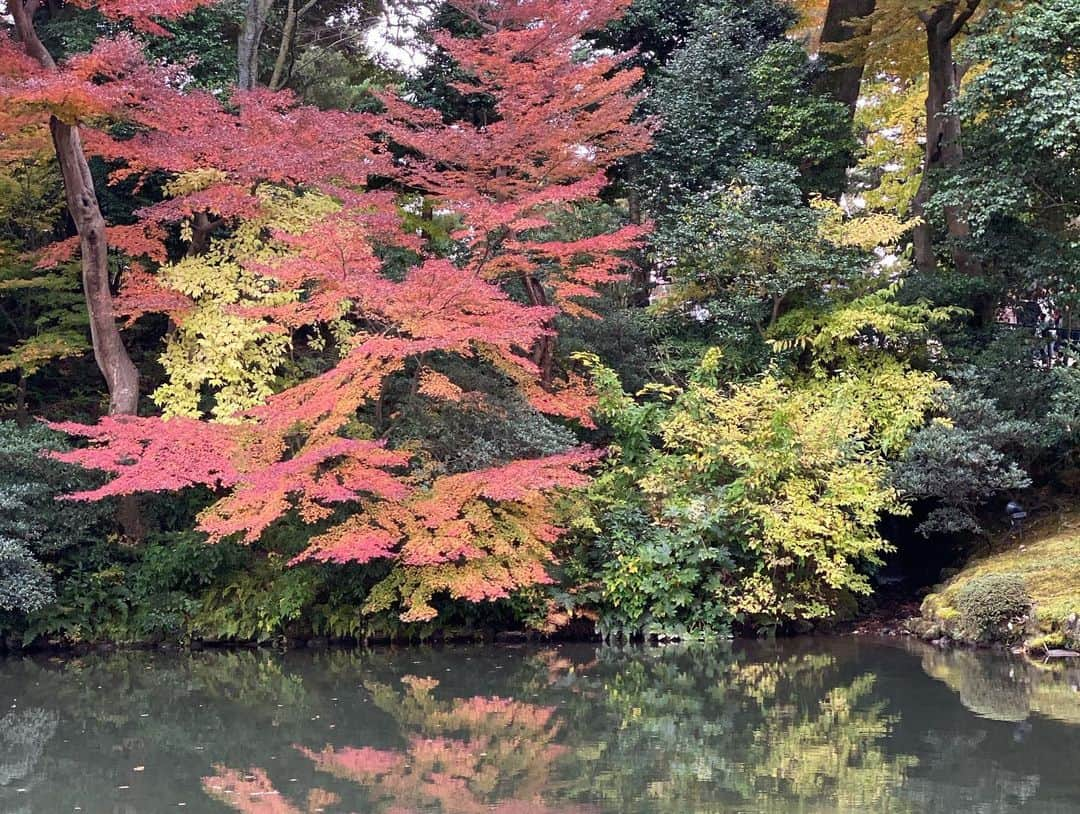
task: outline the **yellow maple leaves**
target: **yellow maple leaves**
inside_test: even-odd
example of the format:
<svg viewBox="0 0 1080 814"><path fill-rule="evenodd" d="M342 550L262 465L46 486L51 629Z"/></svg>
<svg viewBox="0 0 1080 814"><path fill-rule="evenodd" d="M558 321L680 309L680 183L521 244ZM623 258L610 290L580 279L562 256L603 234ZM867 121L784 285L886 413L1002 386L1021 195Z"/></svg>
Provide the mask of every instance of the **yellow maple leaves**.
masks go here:
<svg viewBox="0 0 1080 814"><path fill-rule="evenodd" d="M162 268L159 274L162 285L191 299L195 305L171 332L160 360L168 380L152 394L165 416L212 417L219 421L235 421L238 413L264 402L274 391L276 380L292 346L292 337L261 318L247 315L244 308L272 306L296 301L300 292L282 288L272 279L258 273L257 267L283 258L291 250L274 236L275 232L302 233L305 228L340 208L331 198L316 192L296 192L265 184L255 191L261 205L259 216L240 222L228 237L215 238L204 253L187 256ZM169 193L178 195L200 190L220 180L216 170L201 170L181 175L169 185ZM191 225L186 225L186 234L191 238Z"/></svg>

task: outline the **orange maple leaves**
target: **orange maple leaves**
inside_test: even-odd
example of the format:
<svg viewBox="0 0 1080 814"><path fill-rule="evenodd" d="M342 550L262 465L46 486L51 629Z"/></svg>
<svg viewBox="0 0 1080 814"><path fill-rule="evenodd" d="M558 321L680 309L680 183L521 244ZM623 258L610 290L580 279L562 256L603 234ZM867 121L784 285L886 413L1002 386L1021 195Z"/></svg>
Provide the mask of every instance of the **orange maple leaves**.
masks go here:
<svg viewBox="0 0 1080 814"><path fill-rule="evenodd" d="M118 166L114 177L199 171L210 181L142 212L138 224L114 229L110 239L129 255L162 260L166 226L203 212L227 226L259 211L258 185L317 189L336 200L338 209L294 234L284 229L273 237L288 249L283 258L248 264L269 286L296 293L288 302L244 308L273 330L292 331L347 318L357 329L336 367L275 395L228 426L184 419L109 418L94 426L58 425L89 443L62 458L111 473L114 480L80 498L207 486L221 498L201 515L200 526L213 540L235 535L250 542L290 511L324 527L300 558L339 563L391 558L396 571L368 603L373 611L401 601L405 620L431 619L437 594L481 602L544 582L560 530L552 522L552 492L581 485L595 454L586 449L418 482L410 476L411 455L378 442L347 437L358 412L380 401L389 378L419 368L416 392L429 399L457 401L470 397L461 384L424 365L433 351L495 366L539 410L588 425L592 398L579 378L542 382L532 348L551 334L558 313L589 314L581 301L620 276L624 253L639 241L645 229L632 227L584 240L552 239L552 211L598 198L612 163L647 146L649 126L633 121L638 75L620 54L581 55L581 35L618 15L626 0L459 2L485 33L474 39L439 36L438 42L472 78L467 89L491 97L497 116L485 127L451 122L402 98L386 95L380 115L327 111L301 105L289 93L237 92L226 107L209 93L183 90L175 69L147 64L129 39L108 40L45 79L0 44L0 91L18 100L23 115L59 110L85 124L124 120L134 133L118 139L101 130L86 137L88 148ZM456 223L452 257L437 256L405 221L400 195L421 195ZM158 308L182 320L187 300L144 269L130 276L120 307L133 316ZM149 30L158 4L98 0L100 10L130 17ZM387 275L382 257L391 246L418 258L402 277ZM523 303L508 292L520 280L536 294ZM173 0L164 11L195 5Z"/></svg>

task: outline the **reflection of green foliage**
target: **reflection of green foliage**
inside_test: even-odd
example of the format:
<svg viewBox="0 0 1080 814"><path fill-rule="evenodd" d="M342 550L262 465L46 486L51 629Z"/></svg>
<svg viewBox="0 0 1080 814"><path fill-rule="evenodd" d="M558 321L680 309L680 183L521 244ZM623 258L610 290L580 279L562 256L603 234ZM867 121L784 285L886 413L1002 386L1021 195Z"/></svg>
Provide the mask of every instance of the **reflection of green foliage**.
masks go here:
<svg viewBox="0 0 1080 814"><path fill-rule="evenodd" d="M1075 665L1038 665L1022 659L1000 658L992 659L967 649L952 649L944 650L925 648L922 652L922 665L927 674L941 681L958 694L962 705L981 717L999 721L1017 722L1027 720L1033 713L1080 725L1080 697L1076 690L1080 683L1080 672Z"/></svg>
<svg viewBox="0 0 1080 814"><path fill-rule="evenodd" d="M869 703L874 681L873 674L864 674L850 684L831 689L821 701L817 712L794 717L789 708L770 699L766 724L756 731L756 740L748 761L754 780L752 786L762 811L787 811L789 797L795 797L815 810L895 812L909 810L899 793L907 770L917 762L909 756L889 757L881 747L898 718L884 714L884 703Z"/></svg>
<svg viewBox="0 0 1080 814"><path fill-rule="evenodd" d="M197 782L216 764L265 768L263 775L301 811L304 786L284 786L284 777L310 778L309 788L326 788L349 802L344 810L380 811L392 805L450 812L521 803L538 812L569 812L603 798L603 811L636 810L645 800L655 814L705 812L855 811L860 800L875 811L899 811L892 803L910 758L884 756L881 745L895 722L875 699L873 679L846 675L832 654L703 647L601 652L592 660L587 650L572 658L555 649L527 654L487 649L345 652L282 656L258 651L169 657L138 653L80 659L56 669L24 663L0 672L0 690L7 681L30 689L25 702L60 708L66 724L80 730L79 750L122 742L131 753L108 759L160 765L167 753L170 776ZM54 789L55 800L94 794L94 782L116 783L87 770L72 789ZM48 780L64 769L52 746L38 762L38 772Z"/></svg>
<svg viewBox="0 0 1080 814"><path fill-rule="evenodd" d="M12 711L0 718L0 763L0 791L16 780L25 784L37 765L48 743L55 733L59 717L54 711L35 707Z"/></svg>
<svg viewBox="0 0 1080 814"><path fill-rule="evenodd" d="M680 648L660 650L655 657L638 652L623 658L614 654L590 677L579 680L588 695L596 692L612 716L610 732L592 751L577 754L579 760L595 764L582 770L595 792L615 801L654 800L657 812L671 812L908 811L901 794L907 770L916 763L913 757L886 755L884 745L898 719L885 713L883 703L874 699L874 677L867 673L853 680L840 675L835 657L823 652L772 657L767 649L745 653L723 648Z"/></svg>

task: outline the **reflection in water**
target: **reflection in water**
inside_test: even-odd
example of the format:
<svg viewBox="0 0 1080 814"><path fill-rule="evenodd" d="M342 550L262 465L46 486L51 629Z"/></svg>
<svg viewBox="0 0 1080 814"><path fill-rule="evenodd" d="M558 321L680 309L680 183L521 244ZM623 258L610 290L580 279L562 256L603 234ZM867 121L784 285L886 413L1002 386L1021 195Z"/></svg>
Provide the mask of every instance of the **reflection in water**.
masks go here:
<svg viewBox="0 0 1080 814"><path fill-rule="evenodd" d="M14 709L0 719L0 803L7 814L23 814L30 811L18 799L11 799L13 791L16 798L26 795L43 780L35 771L47 745L55 733L59 719L55 712L34 707L22 710Z"/></svg>
<svg viewBox="0 0 1080 814"><path fill-rule="evenodd" d="M988 659L971 650L934 650L923 652L922 665L927 674L943 682L957 693L965 707L983 717L996 721L1025 722L1033 713L1080 725L1080 670L1067 662L1039 664L1020 659L1000 658ZM1017 736L1022 739L1026 727L1018 727Z"/></svg>
<svg viewBox="0 0 1080 814"><path fill-rule="evenodd" d="M317 814L340 802L340 798L331 792L321 789L313 789L308 792L304 807L295 806L286 801L274 787L266 771L255 767L246 773L228 769L223 766L215 766L216 774L203 780L204 789L210 797L235 810L252 814Z"/></svg>
<svg viewBox="0 0 1080 814"><path fill-rule="evenodd" d="M897 799L907 768L918 763L914 756L887 757L882 747L898 717L883 715L885 704L871 702L874 679L873 674L864 674L850 684L828 691L817 713L798 720L788 715L781 704L767 704L764 727L759 730L749 767L757 780L757 786L766 790L767 803L760 809L780 811L791 797L816 803L815 808L833 807L845 811L907 811L907 806Z"/></svg>
<svg viewBox="0 0 1080 814"><path fill-rule="evenodd" d="M908 811L906 804L896 798L908 767L917 763L913 756L890 757L883 749L896 718L885 713L885 702L873 698L874 676L868 672L849 677L832 654L819 652L787 654L756 649L738 654L720 651L666 655L653 661L630 656L630 664L602 684L608 705L618 711L619 720L601 758L599 776L613 779L606 797L619 801L619 810L635 798L653 799L649 811L668 812L756 811L764 812L813 811ZM710 670L698 668L699 659L708 659Z"/></svg>
<svg viewBox="0 0 1080 814"><path fill-rule="evenodd" d="M368 788L372 799L384 804L377 809L398 812L436 810L450 814L472 814L482 812L504 812L508 814L543 814L550 811L542 802L542 795L552 782L551 770L555 760L567 750L553 742L558 731L553 709L494 697L438 701L432 694L440 682L408 676L402 678L403 691L399 694L389 686L375 683L367 686L377 706L389 713L400 725L409 745L401 751L326 747L319 752L301 749L319 770Z"/></svg>
<svg viewBox="0 0 1080 814"><path fill-rule="evenodd" d="M1080 810L1080 782L1073 764L1080 747L1074 673L1053 672L1012 660L964 651L949 653L844 640L799 641L702 649L491 648L275 654L255 651L168 656L138 653L50 662L22 659L0 663L0 811L160 812L183 804L185 811L303 814L350 812L381 814L663 814L887 812L1060 812Z"/></svg>

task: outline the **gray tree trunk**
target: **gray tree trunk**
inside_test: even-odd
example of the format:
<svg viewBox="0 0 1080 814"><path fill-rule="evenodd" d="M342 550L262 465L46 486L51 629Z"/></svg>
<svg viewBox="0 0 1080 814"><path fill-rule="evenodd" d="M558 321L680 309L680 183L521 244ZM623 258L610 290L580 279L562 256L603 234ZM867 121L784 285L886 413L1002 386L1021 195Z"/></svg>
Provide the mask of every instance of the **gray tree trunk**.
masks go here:
<svg viewBox="0 0 1080 814"><path fill-rule="evenodd" d="M237 52L238 60L238 86L244 90L252 90L259 82L259 69L258 60L261 40L274 0L247 0L244 17L238 40Z"/></svg>
<svg viewBox="0 0 1080 814"><path fill-rule="evenodd" d="M960 119L948 109L958 94L959 79L953 53L953 41L979 4L979 0L969 0L963 6L954 0L936 6L922 17L926 30L929 75L926 104L927 134L922 180L913 201L913 213L922 216L933 191L934 173L956 167L963 158ZM947 235L953 242L950 252L956 269L962 273L976 275L981 272L981 265L961 245L971 232L959 207L951 206L945 209ZM932 228L925 222L915 229L914 237L916 266L923 271L932 271L936 266Z"/></svg>
<svg viewBox="0 0 1080 814"><path fill-rule="evenodd" d="M860 48L857 53L844 57L827 53L825 57L829 69L821 84L839 101L845 104L853 116L859 95L864 71L864 48ZM876 0L829 0L821 35L822 46L844 44L855 38L857 21L873 13L876 6Z"/></svg>
<svg viewBox="0 0 1080 814"><path fill-rule="evenodd" d="M138 407L138 372L123 343L115 318L109 279L106 231L93 180L82 145L78 128L51 117L50 131L63 178L67 207L80 237L82 281L89 317L94 358L106 381L109 394L109 415L135 415ZM33 16L38 7L38 1L8 0L7 7L25 52L47 70L55 69L55 62L40 40L34 27Z"/></svg>

